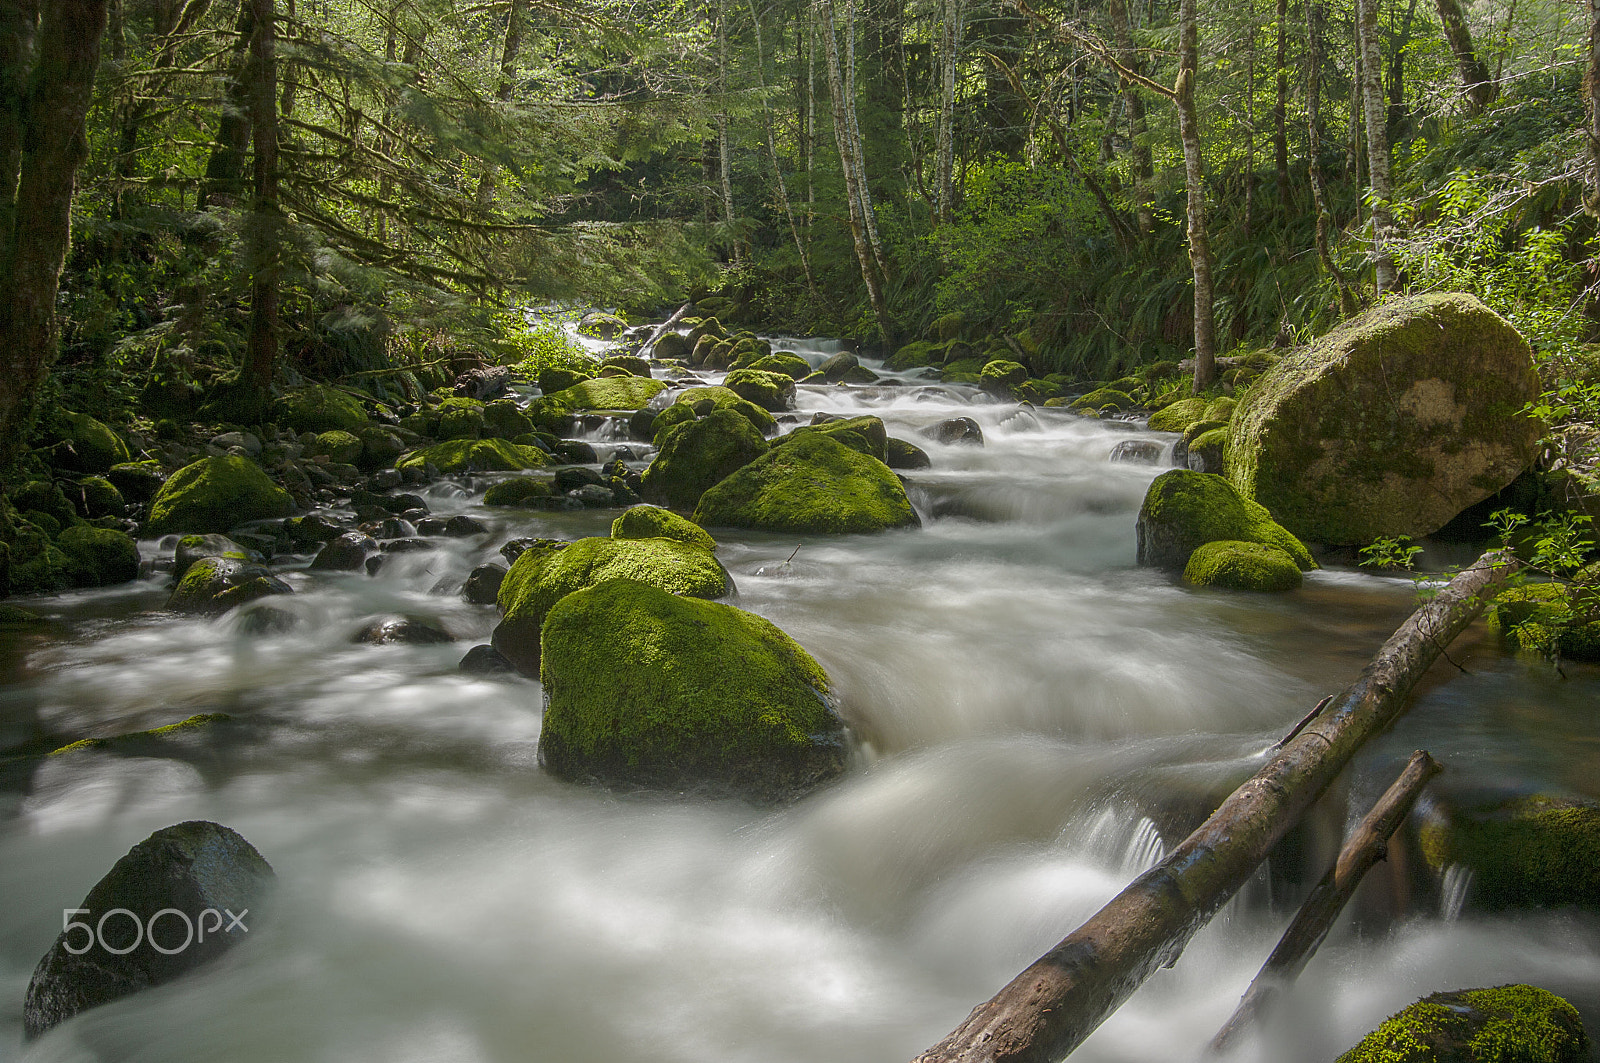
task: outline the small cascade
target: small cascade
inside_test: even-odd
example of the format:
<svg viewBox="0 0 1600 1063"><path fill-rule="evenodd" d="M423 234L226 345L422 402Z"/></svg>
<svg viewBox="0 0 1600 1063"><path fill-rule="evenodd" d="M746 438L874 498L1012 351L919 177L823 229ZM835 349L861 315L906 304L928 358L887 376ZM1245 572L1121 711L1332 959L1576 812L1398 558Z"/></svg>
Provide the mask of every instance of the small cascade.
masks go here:
<svg viewBox="0 0 1600 1063"><path fill-rule="evenodd" d="M1459 919L1470 891L1474 877L1473 869L1457 863L1452 863L1445 868L1441 878L1440 903L1441 918L1448 922L1454 922Z"/></svg>

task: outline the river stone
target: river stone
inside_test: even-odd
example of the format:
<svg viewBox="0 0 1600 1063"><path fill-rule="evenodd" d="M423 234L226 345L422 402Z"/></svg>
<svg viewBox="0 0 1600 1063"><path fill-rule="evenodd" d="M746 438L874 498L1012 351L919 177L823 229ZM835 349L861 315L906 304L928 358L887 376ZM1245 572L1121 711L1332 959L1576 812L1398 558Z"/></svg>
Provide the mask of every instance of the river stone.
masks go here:
<svg viewBox="0 0 1600 1063"><path fill-rule="evenodd" d="M515 668L508 660L490 645L484 644L470 648L458 664L458 670L464 674L489 676L498 675L515 674Z"/></svg>
<svg viewBox="0 0 1600 1063"><path fill-rule="evenodd" d="M225 532L240 523L286 516L292 508L293 502L288 492L273 482L262 469L247 458L229 455L204 458L180 469L167 479L150 503L149 515L141 534L150 537L173 533Z"/></svg>
<svg viewBox="0 0 1600 1063"><path fill-rule="evenodd" d="M582 316L576 331L585 336L608 341L616 339L627 327L625 320L615 314L599 311L595 311Z"/></svg>
<svg viewBox="0 0 1600 1063"><path fill-rule="evenodd" d="M1114 446L1109 457L1110 462L1144 465L1156 465L1160 463L1164 450L1162 444L1152 440L1136 439L1122 440Z"/></svg>
<svg viewBox="0 0 1600 1063"><path fill-rule="evenodd" d="M485 492L483 499L484 505L513 507L524 506L535 506L552 495L552 487L549 480L531 477L516 477L492 485Z"/></svg>
<svg viewBox="0 0 1600 1063"><path fill-rule="evenodd" d="M400 644L440 644L453 642L454 638L435 620L424 618L395 615L375 618L365 623L352 640L358 643L377 645Z"/></svg>
<svg viewBox="0 0 1600 1063"><path fill-rule="evenodd" d="M704 417L716 410L731 409L743 416L765 437L777 431L777 423L772 414L727 388L718 385L690 388L679 395L674 404L660 413L652 428L658 444L663 429L673 423L670 419L664 422L660 420L681 406L688 408L695 416Z"/></svg>
<svg viewBox="0 0 1600 1063"><path fill-rule="evenodd" d="M1502 793L1431 801L1418 834L1422 851L1429 864L1441 872L1454 863L1474 872L1467 902L1474 910L1538 909L1574 905L1592 910L1600 909L1600 802L1545 794L1506 795Z"/></svg>
<svg viewBox="0 0 1600 1063"><path fill-rule="evenodd" d="M228 558L206 557L195 562L178 583L166 604L165 609L179 612L203 614L219 614L250 601L271 595L292 593L292 588L260 566Z"/></svg>
<svg viewBox="0 0 1600 1063"><path fill-rule="evenodd" d="M225 451L235 448L242 449L248 457L255 459L261 456L263 445L259 437L249 431L238 430L218 434L209 440L209 444Z"/></svg>
<svg viewBox="0 0 1600 1063"><path fill-rule="evenodd" d="M317 554L309 567L315 571L355 571L361 569L368 554L377 551L379 545L363 532L354 531L344 533L325 544Z"/></svg>
<svg viewBox="0 0 1600 1063"><path fill-rule="evenodd" d="M883 421L875 416L867 415L858 417L827 420L796 428L792 433L777 440L774 445L786 444L809 435L821 435L831 438L857 452L885 462L887 458L887 434Z"/></svg>
<svg viewBox="0 0 1600 1063"><path fill-rule="evenodd" d="M1279 547L1253 542L1218 540L1202 544L1193 551L1184 570L1184 581L1197 586L1214 586L1237 590L1271 592L1281 592L1298 588L1302 583L1302 574L1294 558Z"/></svg>
<svg viewBox="0 0 1600 1063"><path fill-rule="evenodd" d="M430 464L443 473L491 471L520 471L542 467L548 463L548 456L539 447L520 445L497 439L481 440L462 439L441 442L429 447L414 451L399 461L396 467L403 471L410 469L424 470Z"/></svg>
<svg viewBox="0 0 1600 1063"><path fill-rule="evenodd" d="M136 541L119 530L79 525L62 530L55 544L70 561L73 585L80 587L98 587L128 582L138 578L140 562Z"/></svg>
<svg viewBox="0 0 1600 1063"><path fill-rule="evenodd" d="M358 433L368 421L367 414L357 399L335 388L317 385L290 390L274 404L273 413L278 423L299 432L319 433L332 430Z"/></svg>
<svg viewBox="0 0 1600 1063"><path fill-rule="evenodd" d="M973 445L982 446L984 441L981 427L973 419L966 417L958 417L943 421L927 429L921 430L921 434L943 445Z"/></svg>
<svg viewBox="0 0 1600 1063"><path fill-rule="evenodd" d="M1008 399L1015 397L1015 390L1028 379L1028 371L1026 367L1012 360L1001 359L985 364L979 375L979 385L981 389L990 394L1001 398Z"/></svg>
<svg viewBox="0 0 1600 1063"><path fill-rule="evenodd" d="M642 476L640 494L648 502L682 511L692 511L706 490L768 452L769 446L758 430L740 412L720 408L702 419L688 421L672 426L659 439L659 452Z"/></svg>
<svg viewBox="0 0 1600 1063"><path fill-rule="evenodd" d="M1216 427L1194 436L1187 444L1185 458L1188 468L1193 471L1223 474L1225 449L1229 439L1229 430L1225 427Z"/></svg>
<svg viewBox="0 0 1600 1063"><path fill-rule="evenodd" d="M500 587L508 571L508 567L497 563L489 562L474 568L464 583L461 594L466 601L476 604L494 604L497 600Z"/></svg>
<svg viewBox="0 0 1600 1063"><path fill-rule="evenodd" d="M497 601L504 615L492 634L492 644L526 676L537 677L539 666L540 631L547 613L564 595L611 579L630 578L671 593L710 599L734 594L733 581L721 564L704 548L664 538L628 539L585 538L574 542L532 547L519 553L501 585Z"/></svg>
<svg viewBox="0 0 1600 1063"><path fill-rule="evenodd" d="M1226 479L1218 475L1173 469L1157 477L1149 487L1139 513L1137 527L1137 564L1183 572L1196 548L1208 542L1230 540L1261 543L1283 549L1303 572L1316 567L1304 545L1275 521L1264 507L1241 496Z"/></svg>
<svg viewBox="0 0 1600 1063"><path fill-rule="evenodd" d="M1203 396L1193 396L1172 403L1152 414L1148 421L1148 427L1154 431L1182 433L1192 424L1205 419L1206 412L1211 400Z"/></svg>
<svg viewBox="0 0 1600 1063"><path fill-rule="evenodd" d="M885 462L889 468L899 470L913 470L931 468L931 459L925 451L909 442L895 437L885 437Z"/></svg>
<svg viewBox="0 0 1600 1063"><path fill-rule="evenodd" d="M189 821L158 830L123 856L76 907L89 910L71 917L99 929L88 951L76 956L67 948L80 949L92 935L78 928L65 929L36 967L24 1000L24 1037L30 1040L85 1010L147 988L168 983L209 962L244 941L255 927L274 876L271 866L244 838L225 826L205 821ZM168 913L155 923L154 942L147 933L128 952L117 956L105 947L121 950L135 942L132 921L127 915L105 916L116 909L127 909L145 926L155 914L171 908L187 917L197 932L185 948L184 919ZM218 917L204 916L205 940L199 940L202 913L216 911Z"/></svg>
<svg viewBox="0 0 1600 1063"><path fill-rule="evenodd" d="M839 383L849 371L859 366L859 359L854 353L847 351L841 351L825 360L817 369L828 383Z"/></svg>
<svg viewBox="0 0 1600 1063"><path fill-rule="evenodd" d="M546 699L538 752L541 765L560 778L625 787L729 793L764 802L792 798L843 772L847 753L845 728L829 701L829 676L800 646L767 620L729 605L680 597L633 579L614 579L564 597L550 610L543 632L540 678Z"/></svg>
<svg viewBox="0 0 1600 1063"><path fill-rule="evenodd" d="M613 355L605 358L601 364L602 373L608 368L622 370L625 374L648 379L652 376L649 360L643 357L632 355Z"/></svg>
<svg viewBox="0 0 1600 1063"><path fill-rule="evenodd" d="M656 359L663 360L686 359L691 351L691 345L683 334L669 331L662 335L649 353Z"/></svg>
<svg viewBox="0 0 1600 1063"><path fill-rule="evenodd" d="M1375 307L1269 369L1248 392L1233 413L1227 458L1229 478L1242 493L1268 507L1288 529L1306 540L1335 544L1364 544L1382 536L1425 537L1462 511L1502 489L1532 464L1538 423L1520 411L1540 392L1529 345L1509 324L1469 294L1433 294L1393 300Z"/></svg>
<svg viewBox="0 0 1600 1063"><path fill-rule="evenodd" d="M722 385L745 399L768 411L779 412L794 408L796 382L786 374L749 368L731 370L727 375Z"/></svg>
<svg viewBox="0 0 1600 1063"><path fill-rule="evenodd" d="M107 478L96 476L81 478L63 491L68 494L82 517L93 519L111 516L120 517L126 513L127 507L122 495Z"/></svg>
<svg viewBox="0 0 1600 1063"><path fill-rule="evenodd" d="M664 508L647 504L631 506L613 522L611 533L612 539L634 539L667 538L713 551L717 544L710 534L689 520Z"/></svg>
<svg viewBox="0 0 1600 1063"><path fill-rule="evenodd" d="M774 373L780 373L795 381L803 379L813 371L809 364L802 356L789 352L777 352L760 358L750 365L749 369Z"/></svg>
<svg viewBox="0 0 1600 1063"><path fill-rule="evenodd" d="M805 534L865 533L921 525L898 478L885 464L814 431L773 449L707 490L700 498L692 519L704 527L726 526Z"/></svg>
<svg viewBox="0 0 1600 1063"><path fill-rule="evenodd" d="M59 444L50 451L49 459L52 465L80 473L104 473L114 465L129 462L131 457L127 445L118 434L103 423L87 414L63 411L59 414L57 438Z"/></svg>
<svg viewBox="0 0 1600 1063"><path fill-rule="evenodd" d="M542 413L554 415L568 414L580 410L636 410L644 408L652 399L667 387L666 382L645 378L626 376L622 377L598 377L583 381L566 389L546 396L541 407Z"/></svg>
<svg viewBox="0 0 1600 1063"><path fill-rule="evenodd" d="M148 502L159 491L163 478L160 468L153 463L127 462L113 465L106 474L106 478L126 500L136 503Z"/></svg>
<svg viewBox="0 0 1600 1063"><path fill-rule="evenodd" d="M1396 1014L1338 1059L1337 1063L1569 1063L1589 1060L1589 1043L1578 1012L1569 1002L1543 989L1523 984L1432 994Z"/></svg>

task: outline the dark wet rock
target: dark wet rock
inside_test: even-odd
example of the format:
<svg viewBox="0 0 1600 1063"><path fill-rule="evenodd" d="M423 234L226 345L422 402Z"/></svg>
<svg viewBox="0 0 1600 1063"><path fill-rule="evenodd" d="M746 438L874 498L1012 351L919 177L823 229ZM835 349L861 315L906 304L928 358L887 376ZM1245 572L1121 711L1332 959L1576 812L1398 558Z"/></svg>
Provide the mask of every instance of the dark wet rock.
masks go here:
<svg viewBox="0 0 1600 1063"><path fill-rule="evenodd" d="M643 409L630 416L628 423L628 430L629 438L641 442L651 442L654 436L653 425L658 411L647 409Z"/></svg>
<svg viewBox="0 0 1600 1063"><path fill-rule="evenodd" d="M825 360L817 369L828 383L841 382L846 373L860 365L859 360L856 355L848 351L842 351Z"/></svg>
<svg viewBox="0 0 1600 1063"><path fill-rule="evenodd" d="M902 470L912 470L930 468L932 464L929 455L920 448L907 441L893 437L887 437L885 441L885 462L891 469Z"/></svg>
<svg viewBox="0 0 1600 1063"><path fill-rule="evenodd" d="M483 401L496 398L505 393L513 377L512 369L501 366L487 366L466 371L458 375L452 385L452 389L457 396Z"/></svg>
<svg viewBox="0 0 1600 1063"><path fill-rule="evenodd" d="M943 421L930 428L922 430L921 434L943 445L983 445L983 436L981 428L974 419L966 417L958 417Z"/></svg>
<svg viewBox="0 0 1600 1063"><path fill-rule="evenodd" d="M82 1012L143 989L168 983L210 962L243 942L258 928L274 873L269 864L245 839L227 827L212 822L190 821L157 831L124 855L84 898L72 918L95 931L69 926L36 967L24 1001L24 1035L29 1040ZM154 916L169 909L177 911L154 921L154 931L135 937L134 920L148 928ZM119 908L133 914L109 916Z"/></svg>
<svg viewBox="0 0 1600 1063"><path fill-rule="evenodd" d="M299 547L305 547L315 544L324 544L344 533L348 529L320 513L312 513L303 517L287 519L281 526L291 542Z"/></svg>
<svg viewBox="0 0 1600 1063"><path fill-rule="evenodd" d="M491 485L485 492L483 499L484 505L517 507L522 506L538 506L553 493L552 483L549 479L530 477L517 477Z"/></svg>
<svg viewBox="0 0 1600 1063"><path fill-rule="evenodd" d="M1156 465L1160 463L1164 450L1163 445L1155 441L1140 439L1129 439L1117 443L1112 449L1109 459L1112 463L1124 463L1142 465Z"/></svg>
<svg viewBox="0 0 1600 1063"><path fill-rule="evenodd" d="M128 502L137 503L149 502L160 488L163 478L160 468L151 463L129 463L114 464L104 476Z"/></svg>
<svg viewBox="0 0 1600 1063"><path fill-rule="evenodd" d="M228 558L208 557L196 561L177 585L166 604L167 609L179 612L216 615L235 607L267 596L292 593L292 588L260 566Z"/></svg>
<svg viewBox="0 0 1600 1063"><path fill-rule="evenodd" d="M380 547L381 552L385 554L392 554L409 553L430 551L436 549L436 545L422 538L403 538L385 542Z"/></svg>
<svg viewBox="0 0 1600 1063"><path fill-rule="evenodd" d="M387 616L374 619L364 624L352 641L359 643L379 645L392 644L439 644L453 642L454 638L436 621L428 618L401 616Z"/></svg>
<svg viewBox="0 0 1600 1063"><path fill-rule="evenodd" d="M398 469L384 469L376 472L368 478L366 488L374 492L384 492L391 491L401 485L402 478Z"/></svg>
<svg viewBox="0 0 1600 1063"><path fill-rule="evenodd" d="M312 571L355 571L361 569L368 554L378 550L377 543L362 532L347 532L325 544L310 565Z"/></svg>
<svg viewBox="0 0 1600 1063"><path fill-rule="evenodd" d="M236 448L242 449L247 457L257 458L261 455L263 448L262 440L253 433L245 431L231 431L214 436L208 441L211 445L226 451Z"/></svg>
<svg viewBox="0 0 1600 1063"><path fill-rule="evenodd" d="M555 448L555 454L561 461L572 464L590 464L598 462L598 458L592 445L582 440L562 440Z"/></svg>
<svg viewBox="0 0 1600 1063"><path fill-rule="evenodd" d="M570 467L556 470L554 484L557 491L564 492L572 491L584 486L605 484L605 477L596 470L584 467Z"/></svg>
<svg viewBox="0 0 1600 1063"><path fill-rule="evenodd" d="M512 663L490 645L482 644L470 648L458 664L458 670L465 674L478 675L515 675L516 671Z"/></svg>
<svg viewBox="0 0 1600 1063"><path fill-rule="evenodd" d="M388 540L412 537L417 534L417 529L410 522L398 517L390 517L380 522L375 531L375 537L381 539Z"/></svg>
<svg viewBox="0 0 1600 1063"><path fill-rule="evenodd" d="M487 526L473 518L462 514L458 514L448 518L432 516L418 522L416 526L418 533L425 536L462 537L483 533L488 530Z"/></svg>
<svg viewBox="0 0 1600 1063"><path fill-rule="evenodd" d="M522 553L530 549L544 549L548 550L561 549L572 544L570 540L563 540L526 537L512 540L502 545L499 551L508 564L513 564Z"/></svg>
<svg viewBox="0 0 1600 1063"><path fill-rule="evenodd" d="M357 435L362 446L359 455L359 464L369 468L379 468L391 465L405 453L408 444L395 432L379 426L371 426L361 430ZM398 476L395 476L391 487L399 484Z"/></svg>
<svg viewBox="0 0 1600 1063"><path fill-rule="evenodd" d="M188 535L180 537L174 550L174 579L181 579L195 562L206 557L220 557L258 565L265 563L266 559L262 554L245 546L226 536L214 533L203 535Z"/></svg>
<svg viewBox="0 0 1600 1063"><path fill-rule="evenodd" d="M461 591L461 595L466 601L476 604L495 604L498 592L508 570L507 566L491 562L476 567L469 575Z"/></svg>
<svg viewBox="0 0 1600 1063"><path fill-rule="evenodd" d="M610 508L619 504L616 494L610 486L605 484L586 484L575 489L569 493L569 497L575 500L586 508Z"/></svg>
<svg viewBox="0 0 1600 1063"><path fill-rule="evenodd" d="M258 636L266 636L287 633L300 626L300 618L288 610L268 604L256 603L241 609L236 620L236 630L243 634Z"/></svg>

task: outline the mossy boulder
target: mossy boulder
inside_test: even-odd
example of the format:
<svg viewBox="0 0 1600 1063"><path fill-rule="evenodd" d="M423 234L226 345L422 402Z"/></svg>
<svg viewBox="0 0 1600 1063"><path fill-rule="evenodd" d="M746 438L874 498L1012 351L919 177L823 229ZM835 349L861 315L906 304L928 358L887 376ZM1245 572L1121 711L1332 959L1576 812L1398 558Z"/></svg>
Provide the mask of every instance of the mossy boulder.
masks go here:
<svg viewBox="0 0 1600 1063"><path fill-rule="evenodd" d="M733 580L706 548L660 537L643 539L586 538L570 543L550 543L533 546L518 555L500 586L496 600L504 615L492 634L492 645L524 675L538 676L541 628L550 609L565 596L608 580L623 578L639 581L673 594L710 599L728 596L734 592Z"/></svg>
<svg viewBox="0 0 1600 1063"><path fill-rule="evenodd" d="M545 397L541 411L547 414L558 414L590 409L603 410L643 409L653 398L668 386L665 382L646 378L624 376L620 377L599 377L584 381Z"/></svg>
<svg viewBox="0 0 1600 1063"><path fill-rule="evenodd" d="M1227 474L1242 494L1267 506L1289 530L1307 540L1332 544L1364 544L1383 536L1426 537L1465 509L1499 491L1532 464L1539 428L1522 410L1540 391L1528 344L1511 325L1470 295L1436 294L1392 300L1367 311L1309 347L1285 358L1256 381L1232 415Z"/></svg>
<svg viewBox="0 0 1600 1063"><path fill-rule="evenodd" d="M1206 409L1212 401L1202 396L1195 396L1171 402L1150 416L1147 427L1155 431L1181 433L1194 423L1205 419Z"/></svg>
<svg viewBox="0 0 1600 1063"><path fill-rule="evenodd" d="M929 455L919 447L907 441L893 437L887 437L885 443L885 463L893 470L912 470L930 468L932 464Z"/></svg>
<svg viewBox="0 0 1600 1063"><path fill-rule="evenodd" d="M652 376L649 360L643 357L632 355L614 355L604 359L601 364L601 371L603 375L607 369L622 370L625 374L643 378L648 378Z"/></svg>
<svg viewBox="0 0 1600 1063"><path fill-rule="evenodd" d="M78 520L77 510L60 485L51 480L37 480L24 483L10 492L10 501L18 512L24 514L43 514L51 518L54 526L48 529L52 534L64 526L69 526Z"/></svg>
<svg viewBox="0 0 1600 1063"><path fill-rule="evenodd" d="M1190 470L1219 474L1223 473L1226 447L1230 437L1229 428L1222 426L1209 429L1193 438L1188 444L1187 453L1187 463Z"/></svg>
<svg viewBox="0 0 1600 1063"><path fill-rule="evenodd" d="M252 563L261 563L264 557L222 534L181 535L174 550L173 565L173 577L180 580L194 563L205 557L218 557Z"/></svg>
<svg viewBox="0 0 1600 1063"><path fill-rule="evenodd" d="M195 562L178 583L166 604L167 610L205 615L215 615L263 597L292 593L291 587L259 566L229 558L207 557Z"/></svg>
<svg viewBox="0 0 1600 1063"><path fill-rule="evenodd" d="M809 435L822 435L833 439L858 452L886 462L887 456L887 433L883 421L876 416L866 415L857 417L833 420L797 428L790 434L780 438L775 445L782 445L804 438Z"/></svg>
<svg viewBox="0 0 1600 1063"><path fill-rule="evenodd" d="M90 519L122 515L126 510L126 503L121 493L105 477L91 476L79 480L66 490L80 515Z"/></svg>
<svg viewBox="0 0 1600 1063"><path fill-rule="evenodd" d="M75 584L75 566L71 558L36 529L28 529L20 533L14 546L9 573L9 593L22 595L47 594L67 589Z"/></svg>
<svg viewBox="0 0 1600 1063"><path fill-rule="evenodd" d="M1072 402L1074 408L1083 408L1101 412L1125 412L1134 408L1136 404L1132 397L1125 392L1109 387L1105 387L1094 390Z"/></svg>
<svg viewBox="0 0 1600 1063"><path fill-rule="evenodd" d="M682 360L687 358L692 348L684 334L673 332L667 332L659 338L650 353L655 358L665 360Z"/></svg>
<svg viewBox="0 0 1600 1063"><path fill-rule="evenodd" d="M171 474L151 501L149 515L142 530L145 536L157 536L174 532L191 533L225 532L238 524L285 516L293 509L293 502L288 492L273 482L262 469L247 458L235 455L203 458Z"/></svg>
<svg viewBox="0 0 1600 1063"><path fill-rule="evenodd" d="M633 579L616 579L567 596L552 608L544 626L541 676L546 702L539 747L540 764L560 778L624 787L731 794L761 801L788 800L843 772L847 755L845 727L830 703L828 675L805 650L767 620L729 605L679 597Z"/></svg>
<svg viewBox="0 0 1600 1063"><path fill-rule="evenodd" d="M687 512L693 509L705 491L739 469L767 453L770 446L762 435L738 410L718 409L704 417L673 425L656 438L660 450L641 478L640 495L648 502Z"/></svg>
<svg viewBox="0 0 1600 1063"><path fill-rule="evenodd" d="M314 454L325 455L333 462L343 464L355 464L361 459L364 448L362 440L354 434L341 430L331 430L317 435L315 444L312 449Z"/></svg>
<svg viewBox="0 0 1600 1063"><path fill-rule="evenodd" d="M1478 910L1557 907L1571 905L1600 910L1600 804L1581 799L1541 794L1493 795L1434 802L1419 832L1420 847L1429 864L1440 870L1456 863L1474 872L1467 903Z"/></svg>
<svg viewBox="0 0 1600 1063"><path fill-rule="evenodd" d="M592 365L582 366L564 366L547 368L541 371L537 379L537 383L541 393L547 396L569 389L586 380L593 378L598 371L599 363L595 361Z"/></svg>
<svg viewBox="0 0 1600 1063"><path fill-rule="evenodd" d="M478 439L484 435L483 403L478 400L460 397L452 397L443 401L435 411L433 434L440 440Z"/></svg>
<svg viewBox="0 0 1600 1063"><path fill-rule="evenodd" d="M57 547L71 561L73 585L83 587L107 586L132 581L138 577L140 561L137 545L131 537L118 530L79 525L64 530L57 539Z"/></svg>
<svg viewBox="0 0 1600 1063"><path fill-rule="evenodd" d="M490 506L507 507L535 506L554 495L552 483L547 479L530 477L517 477L496 483L487 489L483 497L483 503Z"/></svg>
<svg viewBox="0 0 1600 1063"><path fill-rule="evenodd" d="M51 463L59 467L82 473L104 473L113 465L130 461L131 456L127 445L117 433L95 418L86 414L63 410L58 416L56 444L50 452Z"/></svg>
<svg viewBox="0 0 1600 1063"><path fill-rule="evenodd" d="M486 404L482 409L483 429L485 435L502 439L513 440L536 430L533 422L513 400L501 399Z"/></svg>
<svg viewBox="0 0 1600 1063"><path fill-rule="evenodd" d="M1530 583L1508 589L1497 596L1490 620L1506 638L1521 648L1576 661L1600 662L1600 602L1595 601L1596 591L1591 589L1574 593L1568 586L1556 583Z"/></svg>
<svg viewBox="0 0 1600 1063"><path fill-rule="evenodd" d="M146 502L153 498L163 482L161 468L153 462L127 462L112 466L105 477L119 492L125 500L136 503Z"/></svg>
<svg viewBox="0 0 1600 1063"><path fill-rule="evenodd" d="M321 432L335 430L357 433L369 421L365 411L358 399L329 386L313 385L291 390L275 403L273 413L277 422L298 432Z"/></svg>
<svg viewBox="0 0 1600 1063"><path fill-rule="evenodd" d="M485 440L451 440L411 452L400 460L395 467L402 469L414 467L420 469L430 464L445 473L483 471L519 471L543 467L549 460L548 455L538 447L521 445L498 439Z"/></svg>
<svg viewBox="0 0 1600 1063"><path fill-rule="evenodd" d="M646 504L631 506L612 523L611 536L615 539L635 539L666 538L711 550L715 550L716 542L710 534L689 520L662 507Z"/></svg>
<svg viewBox="0 0 1600 1063"><path fill-rule="evenodd" d="M801 380L810 375L812 370L809 364L802 356L789 352L777 352L758 359L749 368L753 370L782 374L795 381Z"/></svg>
<svg viewBox="0 0 1600 1063"><path fill-rule="evenodd" d="M595 311L585 315L578 324L577 331L582 335L602 340L615 340L628 327L626 321L618 315L601 311Z"/></svg>
<svg viewBox="0 0 1600 1063"><path fill-rule="evenodd" d="M1284 550L1301 570L1308 571L1316 566L1305 546L1274 520L1264 507L1243 497L1228 481L1219 475L1173 469L1157 477L1150 485L1140 510L1137 527L1137 563L1177 571L1184 571L1198 546L1215 541L1237 541L1261 543Z"/></svg>
<svg viewBox="0 0 1600 1063"><path fill-rule="evenodd" d="M743 416L765 437L777 431L777 423L769 412L723 386L708 386L688 389L678 396L674 404L688 407L701 416L714 410L731 409ZM657 435L661 429L656 428Z"/></svg>
<svg viewBox="0 0 1600 1063"><path fill-rule="evenodd" d="M964 333L966 324L964 315L960 312L956 311L941 316L934 321L930 329L930 333L933 338L941 342L947 342L961 337Z"/></svg>
<svg viewBox="0 0 1600 1063"><path fill-rule="evenodd" d="M1026 367L1008 358L988 362L979 373L980 385L986 392L1004 398L1013 398L1016 389L1028 379L1028 371Z"/></svg>
<svg viewBox="0 0 1600 1063"><path fill-rule="evenodd" d="M885 464L822 434L808 433L751 462L702 494L692 517L696 523L706 527L727 526L806 534L867 533L921 525L898 478Z"/></svg>
<svg viewBox="0 0 1600 1063"><path fill-rule="evenodd" d="M768 411L782 411L794 408L795 384L793 378L781 373L771 373L751 368L730 370L722 385L742 398Z"/></svg>
<svg viewBox="0 0 1600 1063"><path fill-rule="evenodd" d="M1518 984L1482 989L1434 993L1396 1014L1338 1059L1337 1063L1579 1063L1590 1058L1588 1041L1579 1014L1571 1004L1552 993L1533 986Z"/></svg>
<svg viewBox="0 0 1600 1063"><path fill-rule="evenodd" d="M885 361L886 368L893 370L905 370L923 366L938 364L943 358L944 352L933 343L925 340L919 340L902 346Z"/></svg>
<svg viewBox="0 0 1600 1063"><path fill-rule="evenodd" d="M1252 542L1220 540L1202 544L1193 551L1184 570L1184 581L1199 586L1213 586L1246 591L1281 592L1298 588L1302 582L1302 573L1294 558L1278 547Z"/></svg>

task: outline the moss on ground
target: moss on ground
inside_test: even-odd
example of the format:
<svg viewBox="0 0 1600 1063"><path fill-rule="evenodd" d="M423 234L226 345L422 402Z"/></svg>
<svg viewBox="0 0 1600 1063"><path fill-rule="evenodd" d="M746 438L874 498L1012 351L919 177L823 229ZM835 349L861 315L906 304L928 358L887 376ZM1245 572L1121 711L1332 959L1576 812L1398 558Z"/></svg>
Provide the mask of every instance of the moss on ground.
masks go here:
<svg viewBox="0 0 1600 1063"><path fill-rule="evenodd" d="M300 432L319 433L337 429L357 434L369 419L360 402L348 394L328 386L314 385L290 390L274 404L273 414L277 422Z"/></svg>

